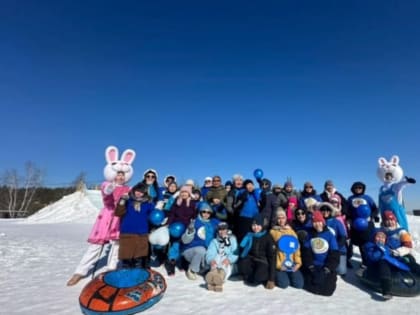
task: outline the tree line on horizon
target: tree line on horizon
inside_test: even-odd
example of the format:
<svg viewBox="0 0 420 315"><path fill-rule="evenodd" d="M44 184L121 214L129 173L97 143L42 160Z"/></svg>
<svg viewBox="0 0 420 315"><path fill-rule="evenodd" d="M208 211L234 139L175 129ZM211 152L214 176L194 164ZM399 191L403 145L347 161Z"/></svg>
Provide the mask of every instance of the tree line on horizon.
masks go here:
<svg viewBox="0 0 420 315"><path fill-rule="evenodd" d="M22 176L14 169L5 170L0 176L0 218L25 218L35 213L41 209L69 194L79 190L85 189L86 177L85 173L81 172L69 186L51 188L43 186L44 171L35 166L31 161L25 163L25 175Z"/></svg>

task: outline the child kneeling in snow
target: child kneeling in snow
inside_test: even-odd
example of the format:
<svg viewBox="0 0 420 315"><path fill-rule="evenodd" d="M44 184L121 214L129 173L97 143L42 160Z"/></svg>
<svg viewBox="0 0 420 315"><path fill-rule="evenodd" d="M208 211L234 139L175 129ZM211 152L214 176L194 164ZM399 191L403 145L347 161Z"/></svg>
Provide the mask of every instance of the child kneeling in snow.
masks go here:
<svg viewBox="0 0 420 315"><path fill-rule="evenodd" d="M210 269L205 278L208 290L212 290L220 293L223 289L223 284L225 280L229 278L232 272L232 266L238 259L238 246L236 238L228 228L228 224L225 222L220 222L217 227L217 237L211 241L206 253L206 261L209 266L210 264Z"/></svg>

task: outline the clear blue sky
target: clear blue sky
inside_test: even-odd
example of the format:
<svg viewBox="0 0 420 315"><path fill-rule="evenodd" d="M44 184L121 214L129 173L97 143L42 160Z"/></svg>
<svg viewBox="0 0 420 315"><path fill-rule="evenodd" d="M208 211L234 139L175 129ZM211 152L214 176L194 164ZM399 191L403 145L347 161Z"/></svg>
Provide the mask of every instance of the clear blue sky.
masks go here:
<svg viewBox="0 0 420 315"><path fill-rule="evenodd" d="M148 167L156 168L160 175L175 174L180 179L192 178L201 182L206 175L220 174L225 181L235 172L251 178L254 168L263 168L266 177L281 185L290 176L299 189L305 180L311 180L320 192L326 179L333 179L339 190L347 196L352 181L363 180L375 198L380 184L376 176L377 159L398 154L406 174L420 181L419 125L420 109L420 3L412 1L278 1L2 1L0 5L0 105L2 120L0 127L3 145L0 171L23 168L24 162L29 160L46 171L45 185L53 186L73 181L80 172L85 171L90 182L101 182L104 163L104 149L111 144L136 150L134 184ZM420 209L420 183L405 190L406 200Z"/></svg>

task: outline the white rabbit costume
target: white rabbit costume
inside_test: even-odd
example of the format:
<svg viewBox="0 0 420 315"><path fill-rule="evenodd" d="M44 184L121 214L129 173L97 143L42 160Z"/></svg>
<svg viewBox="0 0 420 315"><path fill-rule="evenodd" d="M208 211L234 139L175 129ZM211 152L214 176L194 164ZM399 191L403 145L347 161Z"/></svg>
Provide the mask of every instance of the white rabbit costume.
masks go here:
<svg viewBox="0 0 420 315"><path fill-rule="evenodd" d="M104 271L115 270L118 263L118 244L120 225L120 218L114 215L115 207L122 195L126 194L130 191L130 187L125 184L131 179L133 172L132 163L135 157L135 151L128 149L124 151L120 159L118 159L119 155L118 149L114 146L106 147L105 156L107 163L104 169L104 176L106 181L101 184L101 189L104 207L100 211L97 217L90 234L88 240L90 244L74 274L78 280L73 283L68 282L68 285L74 285L83 277L85 277L99 259L101 255L104 244L111 243L111 248L108 257L107 265ZM118 172L125 172L125 183L120 186L114 182Z"/></svg>
<svg viewBox="0 0 420 315"><path fill-rule="evenodd" d="M388 210L392 211L397 219L399 226L408 231L408 223L404 206L402 200L402 189L408 184L415 184L415 179L403 176L403 170L399 164L399 156L394 155L389 162L381 156L378 160L378 165L377 174L379 178L384 184L380 187L379 196L379 208L382 216L387 209Z"/></svg>

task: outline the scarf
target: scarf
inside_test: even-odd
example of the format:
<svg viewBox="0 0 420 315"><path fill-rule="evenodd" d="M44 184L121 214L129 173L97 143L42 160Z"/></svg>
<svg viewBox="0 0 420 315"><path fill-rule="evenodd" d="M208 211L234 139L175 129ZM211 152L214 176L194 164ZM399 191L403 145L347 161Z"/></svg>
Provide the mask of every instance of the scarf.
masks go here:
<svg viewBox="0 0 420 315"><path fill-rule="evenodd" d="M241 258L243 258L247 256L252 246L253 240L254 237L259 238L260 238L266 234L268 232L264 230L265 231L257 232L259 233L248 232L241 242L240 245L241 248L243 248L243 250L241 254Z"/></svg>

